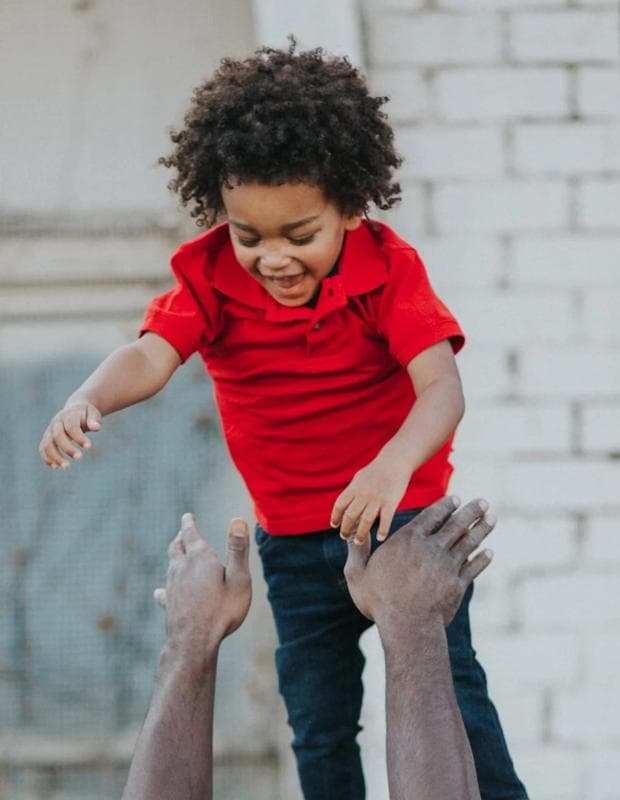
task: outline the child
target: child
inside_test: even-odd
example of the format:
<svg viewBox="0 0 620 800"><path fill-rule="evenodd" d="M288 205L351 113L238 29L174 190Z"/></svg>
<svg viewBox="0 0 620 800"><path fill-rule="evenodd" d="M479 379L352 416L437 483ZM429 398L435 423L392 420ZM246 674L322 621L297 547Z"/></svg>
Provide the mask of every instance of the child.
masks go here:
<svg viewBox="0 0 620 800"><path fill-rule="evenodd" d="M286 51L263 48L245 61L224 60L212 79L197 88L182 129L171 136L176 149L161 162L177 171L171 185L201 224L212 226L221 213L227 220L180 247L171 260L177 286L150 304L139 340L111 354L71 397L49 425L41 444L42 459L53 468L65 468L91 446L86 432L100 430L102 416L154 395L193 352L199 352L211 377L229 451L253 498L258 523L256 535L280 643L276 656L280 686L287 708L305 798L364 798L364 786L356 738L362 696L359 636L370 624L353 605L342 574L348 548L339 536L362 542L375 531L375 545L445 493L451 471L448 459L453 433L465 408L454 354L464 343L459 325L431 289L418 254L386 226L364 218L370 202L386 210L396 202L400 191L391 174L400 161L393 148L393 133L380 109L385 99L370 96L364 80L346 59L326 58L320 50L296 54L294 44ZM519 800L527 795L514 772L495 710L487 695L484 674L471 649L467 608L471 590L447 632L458 699L473 749L483 797Z"/></svg>

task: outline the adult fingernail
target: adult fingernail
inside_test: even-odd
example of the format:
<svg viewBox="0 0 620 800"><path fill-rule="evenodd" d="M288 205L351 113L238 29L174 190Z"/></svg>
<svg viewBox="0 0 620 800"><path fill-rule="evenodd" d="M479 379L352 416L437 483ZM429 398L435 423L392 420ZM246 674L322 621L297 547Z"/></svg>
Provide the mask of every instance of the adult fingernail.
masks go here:
<svg viewBox="0 0 620 800"><path fill-rule="evenodd" d="M485 522L491 527L495 525L497 521L497 519L495 515L491 513L485 513L484 518Z"/></svg>
<svg viewBox="0 0 620 800"><path fill-rule="evenodd" d="M486 500L482 499L479 502L480 509L484 512L486 512L489 508L489 504Z"/></svg>

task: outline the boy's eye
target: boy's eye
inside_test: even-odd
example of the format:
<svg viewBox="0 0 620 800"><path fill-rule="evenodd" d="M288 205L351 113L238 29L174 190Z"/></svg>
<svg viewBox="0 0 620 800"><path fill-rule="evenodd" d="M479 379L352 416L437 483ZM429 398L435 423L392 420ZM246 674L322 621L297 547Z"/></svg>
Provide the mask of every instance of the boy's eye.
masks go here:
<svg viewBox="0 0 620 800"><path fill-rule="evenodd" d="M256 238L252 239L243 239L245 238L238 237L238 241L242 246L247 247L255 247L259 243L260 239Z"/></svg>
<svg viewBox="0 0 620 800"><path fill-rule="evenodd" d="M297 238L290 237L291 244L299 245L303 245L308 244L313 241L315 235L314 233L303 237Z"/></svg>

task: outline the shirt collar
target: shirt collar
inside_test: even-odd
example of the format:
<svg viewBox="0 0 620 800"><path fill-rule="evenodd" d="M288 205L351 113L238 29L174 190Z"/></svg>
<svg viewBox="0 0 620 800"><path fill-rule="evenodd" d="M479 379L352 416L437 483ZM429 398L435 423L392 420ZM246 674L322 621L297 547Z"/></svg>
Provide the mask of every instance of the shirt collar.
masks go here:
<svg viewBox="0 0 620 800"><path fill-rule="evenodd" d="M215 256L214 285L218 291L245 305L265 309L265 319L282 322L303 319L316 320L332 310L346 305L348 297L365 294L384 284L388 275L387 263L381 248L383 226L379 223L364 220L358 228L346 233L336 275L323 279L319 299L315 308L306 306L288 307L279 303L237 262L229 235Z"/></svg>

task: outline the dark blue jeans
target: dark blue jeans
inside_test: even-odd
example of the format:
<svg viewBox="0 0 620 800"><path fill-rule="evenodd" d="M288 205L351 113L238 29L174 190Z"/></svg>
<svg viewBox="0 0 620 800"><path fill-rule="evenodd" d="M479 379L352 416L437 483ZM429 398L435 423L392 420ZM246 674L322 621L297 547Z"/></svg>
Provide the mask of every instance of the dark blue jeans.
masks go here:
<svg viewBox="0 0 620 800"><path fill-rule="evenodd" d="M294 536L271 536L257 525L256 538L279 640L275 658L280 690L287 708L289 723L294 732L293 746L304 796L308 800L364 800L365 788L357 740L363 692L361 680L364 658L359 647L359 637L372 623L357 610L350 597L343 574L348 547L334 530ZM483 800L523 800L527 798L526 790L515 773L495 707L488 696L484 671L476 659L471 643L468 607L473 590L471 586L454 619L446 630L456 694L473 752ZM415 516L419 510L396 513L390 533L394 532ZM377 546L373 530L373 548Z"/></svg>

